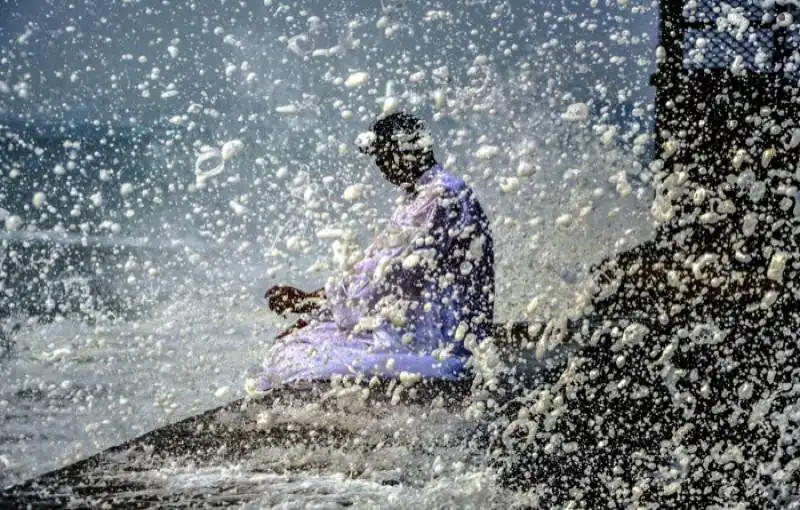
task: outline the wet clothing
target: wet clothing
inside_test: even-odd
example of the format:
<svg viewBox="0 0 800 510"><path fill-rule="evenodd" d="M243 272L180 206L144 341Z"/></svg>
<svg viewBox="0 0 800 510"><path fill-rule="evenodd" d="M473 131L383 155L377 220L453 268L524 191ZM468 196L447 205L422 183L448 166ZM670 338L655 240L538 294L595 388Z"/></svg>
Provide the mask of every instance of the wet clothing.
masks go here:
<svg viewBox="0 0 800 510"><path fill-rule="evenodd" d="M421 177L414 192L408 195L394 213L387 227L367 249L362 260L349 271L329 279L325 289L327 306L314 316L311 324L271 346L258 386L263 389L296 381L327 379L336 374L393 377L405 372L429 378L456 379L460 377L469 353L463 342L479 341L488 334L493 321L494 301L494 254L488 219L465 181L448 173L436 164Z"/></svg>

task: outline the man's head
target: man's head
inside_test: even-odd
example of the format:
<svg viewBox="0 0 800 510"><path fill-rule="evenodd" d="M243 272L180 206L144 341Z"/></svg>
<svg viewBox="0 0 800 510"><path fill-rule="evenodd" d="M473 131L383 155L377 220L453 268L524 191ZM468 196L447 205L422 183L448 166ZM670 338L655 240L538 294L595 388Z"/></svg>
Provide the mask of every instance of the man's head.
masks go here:
<svg viewBox="0 0 800 510"><path fill-rule="evenodd" d="M433 153L432 140L422 121L407 113L398 112L381 119L374 123L370 131L359 136L357 143L361 152L374 156L377 165L387 180L398 186L412 186L423 173L436 163Z"/></svg>

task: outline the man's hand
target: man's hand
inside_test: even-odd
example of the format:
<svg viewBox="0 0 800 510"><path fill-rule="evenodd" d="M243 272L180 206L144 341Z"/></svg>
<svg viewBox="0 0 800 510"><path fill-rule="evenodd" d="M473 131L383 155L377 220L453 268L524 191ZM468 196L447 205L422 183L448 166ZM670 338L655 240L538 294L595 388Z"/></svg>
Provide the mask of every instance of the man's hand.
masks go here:
<svg viewBox="0 0 800 510"><path fill-rule="evenodd" d="M266 293L265 297L268 301L268 306L271 311L280 314L291 312L306 299L309 297L308 293L294 287L279 285L271 287Z"/></svg>
<svg viewBox="0 0 800 510"><path fill-rule="evenodd" d="M275 339L278 340L292 334L308 325L308 322L303 319L298 319L294 325L288 328L276 336Z"/></svg>

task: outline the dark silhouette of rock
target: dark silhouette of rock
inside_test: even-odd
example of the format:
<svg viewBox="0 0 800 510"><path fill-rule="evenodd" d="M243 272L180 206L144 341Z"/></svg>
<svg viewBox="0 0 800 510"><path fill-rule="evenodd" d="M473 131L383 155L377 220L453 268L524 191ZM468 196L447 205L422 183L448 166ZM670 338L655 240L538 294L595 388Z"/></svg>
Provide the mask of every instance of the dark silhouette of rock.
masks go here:
<svg viewBox="0 0 800 510"><path fill-rule="evenodd" d="M565 332L557 341L576 346L564 367L542 386L529 387L507 398L493 426L497 445L492 455L507 485L537 493L542 507L607 508L781 508L799 504L800 411L798 407L800 364L798 288L798 211L797 84L782 73L737 72L734 59L737 54L752 58L745 41L715 47L713 15L707 27L690 17L685 1L661 1L661 46L665 56L654 81L658 88L655 218L661 222L656 238L594 268L594 293L577 333ZM706 69L693 69L684 58L689 30L708 30L712 43ZM785 33L773 26L775 53L769 58L781 60Z"/></svg>

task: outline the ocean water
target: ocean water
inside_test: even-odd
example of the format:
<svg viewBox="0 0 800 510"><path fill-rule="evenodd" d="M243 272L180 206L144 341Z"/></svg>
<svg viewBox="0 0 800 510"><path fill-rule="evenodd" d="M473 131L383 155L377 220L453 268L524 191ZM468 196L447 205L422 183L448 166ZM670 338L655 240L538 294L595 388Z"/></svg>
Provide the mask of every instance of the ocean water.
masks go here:
<svg viewBox="0 0 800 510"><path fill-rule="evenodd" d="M225 402L242 395L241 375L248 363L258 359L258 351L277 329L276 321L257 310L253 305L231 303L208 307L203 303L175 303L154 309L148 318L134 322L100 323L93 324L67 319L47 324L23 326L14 336L15 347L2 363L3 384L1 401L4 415L2 427L3 483L8 484L68 463L168 422Z"/></svg>
<svg viewBox="0 0 800 510"><path fill-rule="evenodd" d="M262 293L277 282L318 289L349 252L365 245L390 213L397 194L351 146L356 136L381 114L403 108L418 113L432 128L438 159L472 185L493 223L497 261L497 321L540 320L569 312L594 263L652 236L650 174L646 165L652 121L647 61L655 44L653 10L643 8L614 17L575 2L573 15L555 15L557 3L521 7L468 1L449 11L435 4L334 2L203 2L170 6L145 0L112 2L105 9L88 2L11 3L0 8L1 57L13 64L0 80L0 232L0 323L11 341L0 353L0 488L77 460L154 428L243 396L243 380L287 321L266 312ZM440 507L444 500L478 508L506 504L523 496L501 492L481 463L440 446L416 464L399 454L394 461L410 474L403 483L388 485L349 475L344 466L357 458L294 477L268 473L248 481L271 495L261 503L278 507L335 506L342 497L365 507ZM162 475L171 484L241 483L236 466L224 466L211 472L180 468ZM623 48L615 33L638 36ZM624 54L613 71L604 62ZM360 185L358 201L344 190ZM586 23L608 30L581 32Z"/></svg>

